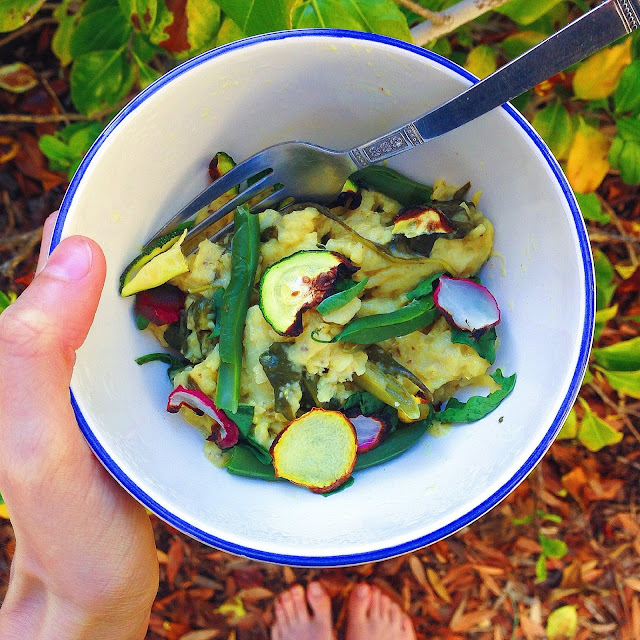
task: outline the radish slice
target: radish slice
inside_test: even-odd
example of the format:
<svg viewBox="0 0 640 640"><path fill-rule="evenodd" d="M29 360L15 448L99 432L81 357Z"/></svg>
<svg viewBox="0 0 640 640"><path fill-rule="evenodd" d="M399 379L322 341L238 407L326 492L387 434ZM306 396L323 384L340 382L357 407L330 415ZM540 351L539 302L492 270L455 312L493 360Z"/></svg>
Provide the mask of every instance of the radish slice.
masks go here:
<svg viewBox="0 0 640 640"><path fill-rule="evenodd" d="M167 284L137 293L134 307L136 312L154 324L159 326L173 323L179 320L181 311L184 307L186 296L179 288Z"/></svg>
<svg viewBox="0 0 640 640"><path fill-rule="evenodd" d="M237 444L239 437L239 430L237 426L222 410L217 408L211 399L199 390L190 390L179 384L168 397L167 412L176 413L185 405L199 415L206 415L215 421L211 427L212 433L209 439L222 449L226 449Z"/></svg>
<svg viewBox="0 0 640 640"><path fill-rule="evenodd" d="M446 276L441 276L433 297L435 305L446 319L449 324L459 329L475 333L482 333L500 322L500 312L496 300L487 288L470 280L453 278Z"/></svg>
<svg viewBox="0 0 640 640"><path fill-rule="evenodd" d="M386 436L389 430L389 426L383 417L374 415L370 416L366 416L360 414L348 418L353 425L356 431L357 441L357 453L362 453L371 449L379 445Z"/></svg>

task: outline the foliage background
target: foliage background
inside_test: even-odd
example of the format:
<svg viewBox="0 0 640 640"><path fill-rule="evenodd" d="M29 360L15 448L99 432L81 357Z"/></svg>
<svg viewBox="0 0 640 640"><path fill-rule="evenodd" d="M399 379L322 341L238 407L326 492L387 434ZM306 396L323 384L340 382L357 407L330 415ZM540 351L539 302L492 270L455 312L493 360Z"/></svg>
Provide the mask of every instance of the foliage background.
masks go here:
<svg viewBox="0 0 640 640"><path fill-rule="evenodd" d="M452 537L423 550L381 563L340 570L306 570L266 565L234 557L199 545L154 519L162 579L148 637L190 640L266 638L274 595L293 582L320 578L335 598L337 629L343 630L345 600L354 582L362 578L377 583L413 615L419 638L640 638L640 527L637 512L640 460L640 271L637 264L640 245L640 38L633 34L513 101L545 140L562 165L581 205L592 243L597 280L597 326L590 367L578 401L558 439L542 463L512 495L481 520ZM4 0L0 7L0 313L32 280L44 217L58 206L70 177L101 130L132 96L182 60L241 37L274 30L307 27L342 27L381 33L426 46L483 77L596 4L585 0L498 0L485 4L472 0L268 0ZM14 542L8 516L0 503L0 574L4 594ZM452 30L461 6L474 19Z"/></svg>

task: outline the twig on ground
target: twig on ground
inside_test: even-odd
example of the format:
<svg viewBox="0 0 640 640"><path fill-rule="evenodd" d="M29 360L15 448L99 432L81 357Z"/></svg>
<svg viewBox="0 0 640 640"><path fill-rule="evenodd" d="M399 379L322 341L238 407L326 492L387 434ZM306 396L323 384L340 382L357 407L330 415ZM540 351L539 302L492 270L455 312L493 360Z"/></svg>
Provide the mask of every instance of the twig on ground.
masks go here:
<svg viewBox="0 0 640 640"><path fill-rule="evenodd" d="M30 32L36 30L45 25L57 23L57 19L50 17L32 21L1 39L0 40L0 47L2 47Z"/></svg>
<svg viewBox="0 0 640 640"><path fill-rule="evenodd" d="M422 46L436 39L453 31L460 26L471 21L489 11L504 4L509 0L462 0L453 6L438 13L439 18L437 23L430 19L424 21L411 29L411 33L415 43Z"/></svg>
<svg viewBox="0 0 640 640"><path fill-rule="evenodd" d="M60 115L66 116L65 117L64 121L67 125L70 124L69 114L65 110L57 95L49 83L44 74L41 74L40 78L43 85L49 95L52 99Z"/></svg>
<svg viewBox="0 0 640 640"><path fill-rule="evenodd" d="M33 249L42 240L42 226L31 231L21 234L17 234L8 238L1 239L0 243L4 247L13 246L6 241L8 240L19 247L11 258L0 264L0 274L11 279L17 267L23 262L29 259L33 256ZM19 240L22 240L22 246L19 245Z"/></svg>

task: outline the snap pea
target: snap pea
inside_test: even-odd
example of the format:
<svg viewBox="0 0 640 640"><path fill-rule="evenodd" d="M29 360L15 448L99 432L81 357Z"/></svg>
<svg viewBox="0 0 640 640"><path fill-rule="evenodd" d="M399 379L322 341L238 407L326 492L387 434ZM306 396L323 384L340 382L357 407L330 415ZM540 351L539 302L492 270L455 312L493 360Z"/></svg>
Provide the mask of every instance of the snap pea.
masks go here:
<svg viewBox="0 0 640 640"><path fill-rule="evenodd" d="M323 315L327 315L341 308L353 300L364 288L369 277L365 277L361 282L346 281L350 283L348 287L328 297L317 306L317 311Z"/></svg>
<svg viewBox="0 0 640 640"><path fill-rule="evenodd" d="M248 207L244 204L236 209L234 216L234 234L231 245L231 258L230 281L221 300L219 351L221 361L216 392L216 406L224 410L237 412L240 386L240 377L242 365L242 344L244 327L252 288L258 264L260 239L260 229L258 216L250 214Z"/></svg>
<svg viewBox="0 0 640 640"><path fill-rule="evenodd" d="M430 202L433 191L431 187L417 182L384 165L370 165L356 172L350 176L352 180L373 190L384 194L405 206L413 204L424 204Z"/></svg>
<svg viewBox="0 0 640 640"><path fill-rule="evenodd" d="M434 307L432 298L422 298L414 300L405 306L393 312L362 317L347 324L343 330L333 338L333 342L339 341L360 344L371 344L380 342L389 338L405 335L428 326L436 319L438 312Z"/></svg>

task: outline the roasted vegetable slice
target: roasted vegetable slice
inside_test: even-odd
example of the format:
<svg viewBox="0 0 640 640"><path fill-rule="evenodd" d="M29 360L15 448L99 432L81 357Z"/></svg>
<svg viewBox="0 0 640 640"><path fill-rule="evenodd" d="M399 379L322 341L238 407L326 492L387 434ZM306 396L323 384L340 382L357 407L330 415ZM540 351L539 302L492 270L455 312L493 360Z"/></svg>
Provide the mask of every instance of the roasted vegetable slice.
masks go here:
<svg viewBox="0 0 640 640"><path fill-rule="evenodd" d="M187 233L186 225L181 225L160 238L152 244L141 254L134 259L125 269L120 277L120 292L123 297L129 296L140 291L160 286L172 278L188 271L188 266L180 247Z"/></svg>
<svg viewBox="0 0 640 640"><path fill-rule="evenodd" d="M260 307L267 322L281 335L298 336L303 331L302 316L304 311L316 306L334 291L338 279L355 273L359 268L344 256L336 252L321 250L302 250L282 259L265 270L260 283Z"/></svg>
<svg viewBox="0 0 640 640"><path fill-rule="evenodd" d="M357 443L356 432L351 422L340 412L315 408L290 423L275 439L271 448L276 477L282 477L298 485L303 486L316 493L326 493L338 487L348 479L356 461Z"/></svg>
<svg viewBox="0 0 640 640"><path fill-rule="evenodd" d="M404 208L400 211L394 221L393 233L403 235L408 238L412 238L422 235L455 233L455 229L447 218L442 212L435 208L430 206L412 206Z"/></svg>

